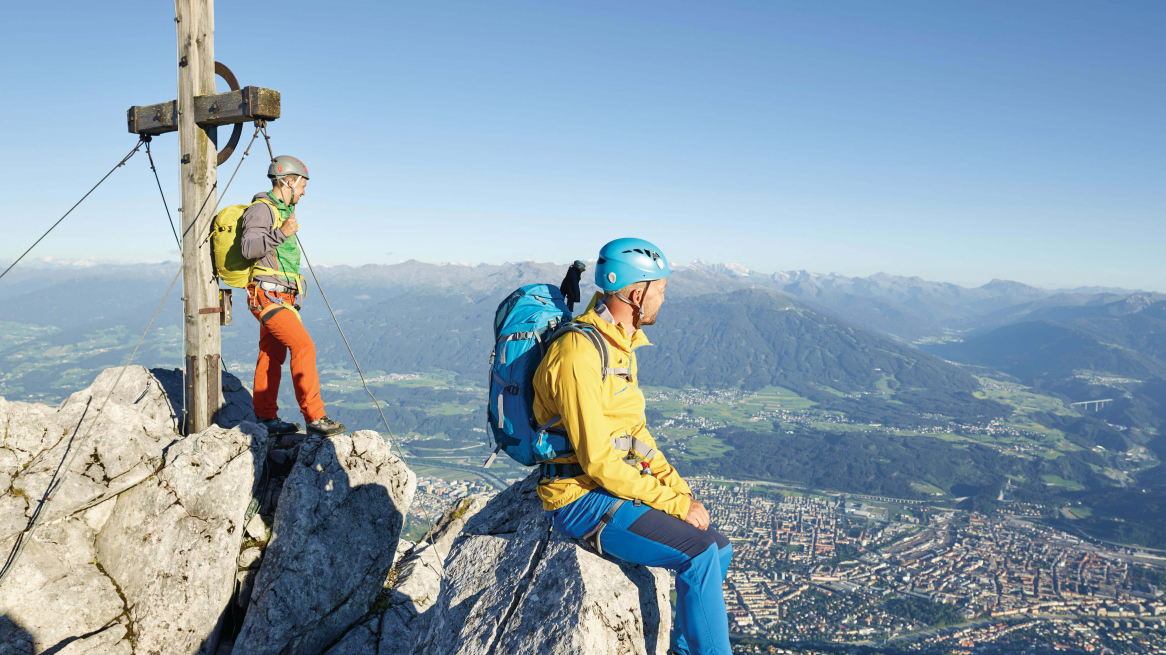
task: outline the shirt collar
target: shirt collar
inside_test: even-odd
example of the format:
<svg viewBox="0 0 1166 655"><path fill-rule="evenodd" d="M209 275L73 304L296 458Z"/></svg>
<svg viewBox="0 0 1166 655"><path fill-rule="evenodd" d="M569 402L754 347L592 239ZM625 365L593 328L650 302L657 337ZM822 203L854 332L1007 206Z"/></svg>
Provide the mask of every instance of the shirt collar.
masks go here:
<svg viewBox="0 0 1166 655"><path fill-rule="evenodd" d="M610 316L610 310L602 306L601 302L603 297L601 292L596 292L589 303L586 311L577 320L593 325L608 337L609 341L625 351L630 352L641 346L647 346L651 344L644 330L631 330L613 322ZM603 316L604 312L607 316Z"/></svg>
<svg viewBox="0 0 1166 655"><path fill-rule="evenodd" d="M613 315L610 310L606 305L603 298L601 296L595 303L594 308L597 315L606 322L613 325L617 325ZM634 327L631 326L629 336L637 331Z"/></svg>
<svg viewBox="0 0 1166 655"><path fill-rule="evenodd" d="M277 209L284 211L290 211L293 206L285 202L280 198L276 196L272 191L268 191L267 195L276 205Z"/></svg>

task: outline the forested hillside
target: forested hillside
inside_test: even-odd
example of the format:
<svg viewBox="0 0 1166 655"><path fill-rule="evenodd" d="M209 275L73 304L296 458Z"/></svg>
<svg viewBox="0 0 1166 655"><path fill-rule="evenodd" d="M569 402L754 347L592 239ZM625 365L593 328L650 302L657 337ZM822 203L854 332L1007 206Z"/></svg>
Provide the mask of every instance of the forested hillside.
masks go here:
<svg viewBox="0 0 1166 655"><path fill-rule="evenodd" d="M638 351L645 383L676 388L695 387L737 387L753 390L768 386L786 387L821 404L824 408L847 412L865 420L893 423L916 418L923 412L965 418L1002 415L1006 410L994 402L977 399L970 393L980 386L971 375L934 356L833 319L773 292L752 289L670 300L650 334L657 347ZM891 393L899 404L892 404L879 393Z"/></svg>

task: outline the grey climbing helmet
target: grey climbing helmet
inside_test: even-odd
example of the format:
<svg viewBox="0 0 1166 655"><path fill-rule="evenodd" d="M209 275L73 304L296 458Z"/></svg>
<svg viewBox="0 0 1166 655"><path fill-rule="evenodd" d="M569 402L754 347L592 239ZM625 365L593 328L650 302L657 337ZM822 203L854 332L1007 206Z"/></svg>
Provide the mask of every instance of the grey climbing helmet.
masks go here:
<svg viewBox="0 0 1166 655"><path fill-rule="evenodd" d="M309 178L308 171L302 162L296 158L290 156L282 155L274 158L269 167L268 176L271 179L275 179L290 175L297 175L307 179Z"/></svg>

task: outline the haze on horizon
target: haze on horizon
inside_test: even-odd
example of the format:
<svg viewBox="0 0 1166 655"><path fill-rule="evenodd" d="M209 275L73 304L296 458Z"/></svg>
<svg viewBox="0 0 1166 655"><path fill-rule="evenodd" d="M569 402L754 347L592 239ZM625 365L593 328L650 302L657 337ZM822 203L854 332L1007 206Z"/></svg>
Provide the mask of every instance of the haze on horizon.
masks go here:
<svg viewBox="0 0 1166 655"><path fill-rule="evenodd" d="M757 271L800 270L864 277L879 272L977 286L997 277L1042 287L1115 286L1166 292L1166 184L1166 133L1160 124L1166 93L1166 6L1159 3L927 3L799 5L598 2L576 5L527 2L387 4L288 2L278 11L294 48L257 36L257 26L270 23L271 6L249 1L216 7L216 58L231 67L242 82L278 89L283 97L283 117L270 126L275 150L301 157L314 175L300 214L306 248L319 263L565 261L591 258L604 241L629 234L654 240L676 261L736 262ZM0 261L17 257L134 144L123 119L127 106L165 101L176 95L172 6L69 2L59 6L14 5L0 34L0 81L12 101L0 116L6 177L0 200ZM177 251L144 156L139 153L29 256L154 261L174 258ZM265 149L257 142L222 204L244 202L264 185ZM171 210L178 206L176 135L163 135L152 144ZM62 112L21 110L21 106L68 108ZM238 153L224 166L223 181L238 162Z"/></svg>

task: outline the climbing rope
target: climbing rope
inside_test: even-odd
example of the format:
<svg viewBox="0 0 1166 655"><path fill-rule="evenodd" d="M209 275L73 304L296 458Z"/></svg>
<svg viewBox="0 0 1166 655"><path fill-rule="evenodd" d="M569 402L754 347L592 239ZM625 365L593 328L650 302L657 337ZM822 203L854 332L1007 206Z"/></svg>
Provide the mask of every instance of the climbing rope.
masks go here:
<svg viewBox="0 0 1166 655"><path fill-rule="evenodd" d="M182 272L180 267L149 322L98 410L96 415L75 448L70 440L65 457L50 480L36 510L23 531L18 537L0 573L0 585L16 565L27 544L33 537L43 515L47 514L47 509L54 499L54 495L68 475L69 468L76 457L82 451L99 420L105 408L152 326L166 300ZM74 432L74 438L84 420L84 413Z"/></svg>
<svg viewBox="0 0 1166 655"><path fill-rule="evenodd" d="M56 227L114 172L118 168L122 166L147 142L144 136L128 154L124 157L79 200L39 238L2 273L0 273L0 278L4 277L19 262Z"/></svg>

